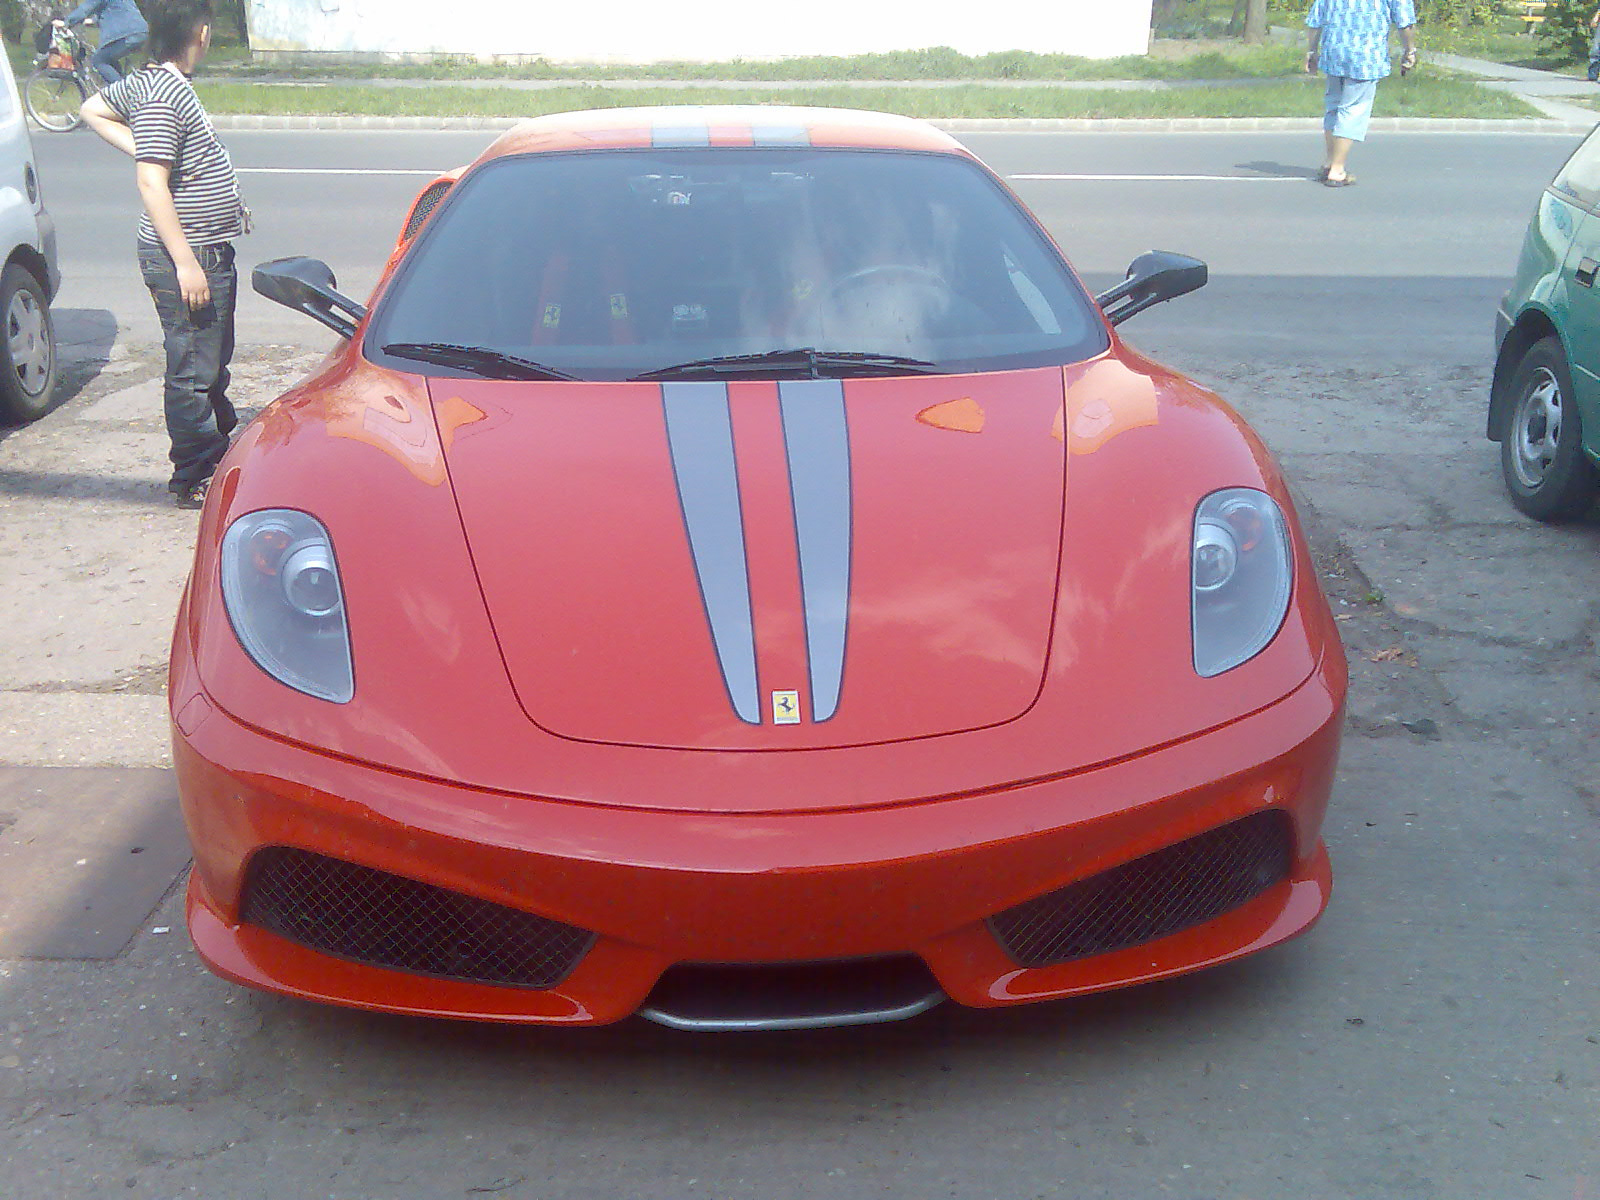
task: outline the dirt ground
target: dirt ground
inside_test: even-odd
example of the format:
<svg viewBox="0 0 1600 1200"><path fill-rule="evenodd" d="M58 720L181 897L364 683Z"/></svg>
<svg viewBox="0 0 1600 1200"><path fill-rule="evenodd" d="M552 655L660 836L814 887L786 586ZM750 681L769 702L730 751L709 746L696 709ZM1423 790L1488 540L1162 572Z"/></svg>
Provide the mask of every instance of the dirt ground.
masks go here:
<svg viewBox="0 0 1600 1200"><path fill-rule="evenodd" d="M168 763L163 703L170 624L187 570L198 513L176 509L166 488L169 469L161 410L162 351L159 345L120 344L98 351L68 343L62 347L62 404L45 419L29 427L0 430L0 560L7 564L3 607L4 653L0 655L0 761L21 765L162 766ZM245 348L236 356L234 394L244 417L252 415L320 360L320 353L286 345Z"/></svg>

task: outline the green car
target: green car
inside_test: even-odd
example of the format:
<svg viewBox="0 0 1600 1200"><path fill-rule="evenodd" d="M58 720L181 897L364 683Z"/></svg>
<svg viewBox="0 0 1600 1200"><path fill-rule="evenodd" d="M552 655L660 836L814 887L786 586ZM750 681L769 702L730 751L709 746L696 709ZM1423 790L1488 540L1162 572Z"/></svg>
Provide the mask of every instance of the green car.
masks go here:
<svg viewBox="0 0 1600 1200"><path fill-rule="evenodd" d="M1600 291L1596 291L1596 274L1600 267L1600 130L1598 126L1569 158L1542 195L1526 233L1515 278L1500 305L1496 322L1497 355L1488 416L1487 437L1500 443L1502 472L1513 503L1525 514L1543 521L1565 521L1586 515L1600 490Z"/></svg>

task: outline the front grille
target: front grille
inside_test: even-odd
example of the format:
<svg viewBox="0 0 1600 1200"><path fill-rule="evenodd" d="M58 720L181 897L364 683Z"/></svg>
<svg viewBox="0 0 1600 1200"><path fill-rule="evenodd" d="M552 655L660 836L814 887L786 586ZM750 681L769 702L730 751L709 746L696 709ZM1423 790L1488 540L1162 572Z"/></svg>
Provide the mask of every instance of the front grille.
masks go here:
<svg viewBox="0 0 1600 1200"><path fill-rule="evenodd" d="M427 217L443 198L454 183L449 180L438 180L428 186L415 203L401 236L402 241L411 239Z"/></svg>
<svg viewBox="0 0 1600 1200"><path fill-rule="evenodd" d="M1260 812L1206 832L1016 906L989 918L988 927L1009 955L1022 966L1038 967L1062 963L1150 941L1208 921L1250 900L1289 875L1293 836L1288 818L1280 812Z"/></svg>
<svg viewBox="0 0 1600 1200"><path fill-rule="evenodd" d="M241 910L242 920L319 951L354 961L423 975L501 986L548 988L565 978L594 941L595 934L549 919L422 882L298 849L271 846L256 853L250 861Z"/></svg>

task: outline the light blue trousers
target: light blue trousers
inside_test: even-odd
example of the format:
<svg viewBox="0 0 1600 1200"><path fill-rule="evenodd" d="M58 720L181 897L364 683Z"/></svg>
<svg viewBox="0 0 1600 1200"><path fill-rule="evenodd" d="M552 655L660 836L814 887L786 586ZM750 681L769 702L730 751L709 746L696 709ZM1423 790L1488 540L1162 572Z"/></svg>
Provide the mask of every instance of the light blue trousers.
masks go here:
<svg viewBox="0 0 1600 1200"><path fill-rule="evenodd" d="M1362 80L1330 75L1326 80L1324 128L1330 134L1357 142L1364 141L1379 80Z"/></svg>

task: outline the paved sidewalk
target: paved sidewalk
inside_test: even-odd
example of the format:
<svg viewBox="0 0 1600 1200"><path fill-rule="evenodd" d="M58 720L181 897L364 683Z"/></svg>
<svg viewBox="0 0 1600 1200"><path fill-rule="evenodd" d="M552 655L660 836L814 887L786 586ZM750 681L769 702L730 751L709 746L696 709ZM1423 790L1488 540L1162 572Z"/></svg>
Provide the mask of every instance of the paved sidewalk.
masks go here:
<svg viewBox="0 0 1600 1200"><path fill-rule="evenodd" d="M1590 106L1570 102L1566 97L1594 98L1600 91L1600 87L1581 76L1569 76L1553 72L1440 53L1423 52L1424 60L1449 70L1477 76L1483 86L1513 94L1552 118L1590 128L1600 119L1600 114Z"/></svg>

